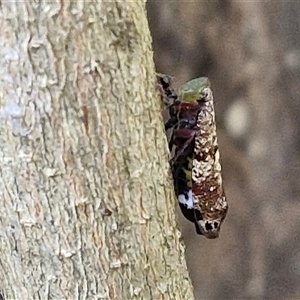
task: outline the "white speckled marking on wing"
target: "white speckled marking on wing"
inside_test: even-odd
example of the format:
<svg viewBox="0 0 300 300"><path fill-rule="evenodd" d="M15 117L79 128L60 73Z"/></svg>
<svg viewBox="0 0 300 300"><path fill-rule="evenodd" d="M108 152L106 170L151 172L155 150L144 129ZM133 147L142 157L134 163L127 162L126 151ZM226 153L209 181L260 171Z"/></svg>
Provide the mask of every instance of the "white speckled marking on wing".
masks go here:
<svg viewBox="0 0 300 300"><path fill-rule="evenodd" d="M193 209L194 207L193 195L191 190L189 190L187 196L186 194L182 194L178 195L178 201L183 204L189 209Z"/></svg>
<svg viewBox="0 0 300 300"><path fill-rule="evenodd" d="M218 149L214 107L212 91L208 87L205 92L207 96L205 101L202 105L202 111L198 114L197 121L197 126L198 130L195 139L194 157L192 171L192 190L194 194L194 208L199 210L203 218L202 220L197 220L201 232L208 238L217 238L221 224L227 214L228 204L224 192L222 184L220 153Z"/></svg>

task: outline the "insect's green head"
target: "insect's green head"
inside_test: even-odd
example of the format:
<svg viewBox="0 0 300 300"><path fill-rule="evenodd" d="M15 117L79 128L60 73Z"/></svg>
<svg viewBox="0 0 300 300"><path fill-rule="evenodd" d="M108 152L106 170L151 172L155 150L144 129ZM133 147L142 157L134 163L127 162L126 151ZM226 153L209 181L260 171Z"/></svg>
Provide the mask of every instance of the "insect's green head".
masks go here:
<svg viewBox="0 0 300 300"><path fill-rule="evenodd" d="M195 102L201 100L202 100L206 101L207 96L208 91L210 91L211 93L210 87L210 83L207 77L199 77L201 78L196 78L189 81L184 84L178 88L177 93L178 96L181 100L189 102Z"/></svg>

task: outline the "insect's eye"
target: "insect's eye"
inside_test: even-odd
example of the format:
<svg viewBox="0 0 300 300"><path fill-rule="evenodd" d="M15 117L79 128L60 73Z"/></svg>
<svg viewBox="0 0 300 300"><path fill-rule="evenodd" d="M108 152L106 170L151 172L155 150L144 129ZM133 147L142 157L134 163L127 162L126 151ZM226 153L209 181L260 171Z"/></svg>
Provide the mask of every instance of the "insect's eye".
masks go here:
<svg viewBox="0 0 300 300"><path fill-rule="evenodd" d="M214 222L214 226L216 230L217 229L219 225L219 223L218 222Z"/></svg>

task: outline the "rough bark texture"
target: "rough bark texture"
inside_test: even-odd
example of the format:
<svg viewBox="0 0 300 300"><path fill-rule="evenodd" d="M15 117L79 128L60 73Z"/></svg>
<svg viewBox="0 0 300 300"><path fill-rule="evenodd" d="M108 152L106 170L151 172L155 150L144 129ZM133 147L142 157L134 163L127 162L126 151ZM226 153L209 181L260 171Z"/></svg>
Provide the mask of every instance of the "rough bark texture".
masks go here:
<svg viewBox="0 0 300 300"><path fill-rule="evenodd" d="M87 3L74 1L43 3L19 1L0 4L0 146L1 164L0 191L1 195L0 228L1 247L0 252L0 287L8 299L193 299L192 290L185 264L184 248L180 241L174 216L173 194L168 171L169 167L159 101L155 98L154 69L147 21L143 1Z"/></svg>

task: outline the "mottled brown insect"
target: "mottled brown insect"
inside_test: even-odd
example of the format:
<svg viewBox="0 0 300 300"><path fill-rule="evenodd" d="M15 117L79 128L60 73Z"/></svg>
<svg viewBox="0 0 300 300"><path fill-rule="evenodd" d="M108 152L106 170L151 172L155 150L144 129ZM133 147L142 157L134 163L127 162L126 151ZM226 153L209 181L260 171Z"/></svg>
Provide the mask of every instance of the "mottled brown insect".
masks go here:
<svg viewBox="0 0 300 300"><path fill-rule="evenodd" d="M217 141L217 137L215 117L213 95L209 86L203 90L204 97L200 110L197 117L195 143L192 164L192 189L194 208L200 211L202 219L197 220L201 233L208 238L214 238L218 237L221 225L227 213L228 205L224 191L222 181L221 171L220 154Z"/></svg>
<svg viewBox="0 0 300 300"><path fill-rule="evenodd" d="M166 130L173 127L173 131L169 145L171 150L175 146L175 154L171 161L175 190L179 203L182 212L187 219L195 223L197 233L202 234L208 238L214 238L218 237L221 225L227 213L228 206L222 183L220 157L217 141L213 96L208 79L204 77L194 79L181 86L176 92L171 86L170 77L164 78L163 83L161 77L159 82L165 91L164 95L169 111L170 118L166 124Z"/></svg>

